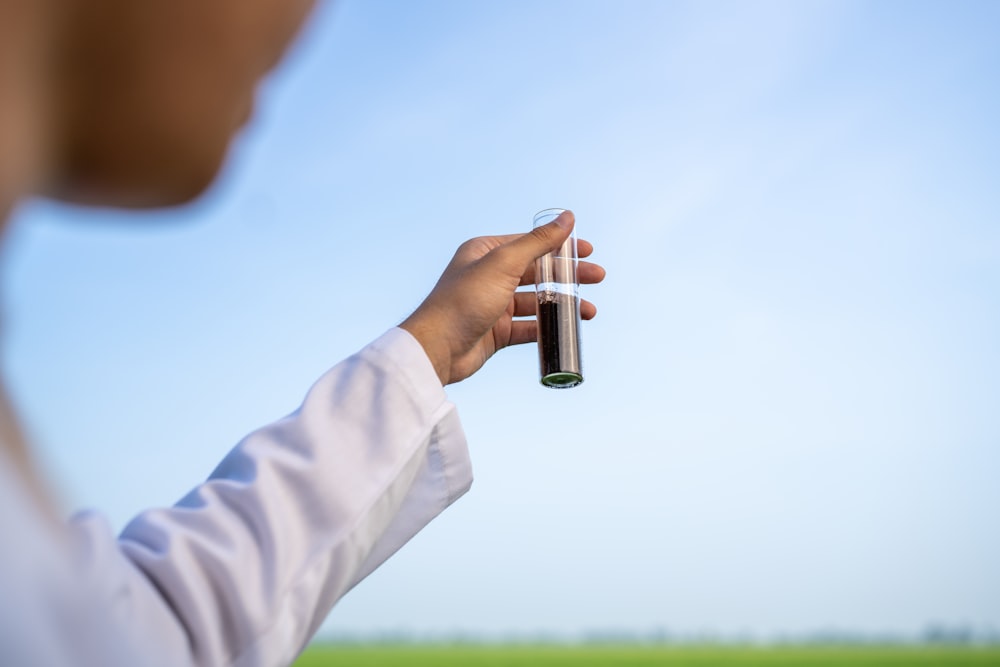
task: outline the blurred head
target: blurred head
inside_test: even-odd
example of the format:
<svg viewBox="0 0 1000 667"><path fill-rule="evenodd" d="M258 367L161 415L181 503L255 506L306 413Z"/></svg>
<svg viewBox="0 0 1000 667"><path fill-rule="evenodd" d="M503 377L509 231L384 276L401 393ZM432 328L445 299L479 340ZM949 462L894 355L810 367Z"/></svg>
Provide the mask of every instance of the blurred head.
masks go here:
<svg viewBox="0 0 1000 667"><path fill-rule="evenodd" d="M200 194L216 176L234 135L250 116L256 85L278 61L304 20L314 0L51 0L57 25L52 60L56 132L51 150L52 176L46 195L84 203L133 207L162 206L186 202Z"/></svg>

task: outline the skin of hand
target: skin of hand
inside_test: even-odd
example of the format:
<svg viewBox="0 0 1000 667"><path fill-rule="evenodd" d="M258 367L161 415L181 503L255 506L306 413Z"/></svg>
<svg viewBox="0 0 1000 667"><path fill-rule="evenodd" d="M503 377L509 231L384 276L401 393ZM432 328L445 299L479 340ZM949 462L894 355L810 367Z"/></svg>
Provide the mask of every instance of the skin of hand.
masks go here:
<svg viewBox="0 0 1000 667"><path fill-rule="evenodd" d="M572 212L566 211L553 222L524 234L481 237L469 240L460 247L430 294L411 316L400 325L422 345L443 385L461 381L476 372L497 351L507 346L537 341L536 320L514 320L515 317L535 316L535 292L516 292L517 286L534 284L534 265L537 258L559 248L572 231L575 220ZM602 266L589 262L579 262L578 276L581 283L592 284L603 281L606 273ZM587 321L596 315L596 307L584 299L581 303L581 317ZM578 253L582 259L594 252L591 243L579 240Z"/></svg>

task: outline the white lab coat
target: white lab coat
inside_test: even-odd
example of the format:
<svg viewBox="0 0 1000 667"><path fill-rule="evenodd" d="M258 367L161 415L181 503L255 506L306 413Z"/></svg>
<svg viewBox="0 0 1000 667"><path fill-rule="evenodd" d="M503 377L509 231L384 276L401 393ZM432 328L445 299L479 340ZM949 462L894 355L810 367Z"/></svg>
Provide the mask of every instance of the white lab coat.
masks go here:
<svg viewBox="0 0 1000 667"><path fill-rule="evenodd" d="M75 517L67 534L46 520L4 458L0 464L0 665L286 665L299 654L335 602L471 486L471 467L462 427L419 343L398 327L329 371L312 387L298 411L249 435L227 455L210 477L173 507L146 511L131 522L117 539L102 516L88 512Z"/></svg>

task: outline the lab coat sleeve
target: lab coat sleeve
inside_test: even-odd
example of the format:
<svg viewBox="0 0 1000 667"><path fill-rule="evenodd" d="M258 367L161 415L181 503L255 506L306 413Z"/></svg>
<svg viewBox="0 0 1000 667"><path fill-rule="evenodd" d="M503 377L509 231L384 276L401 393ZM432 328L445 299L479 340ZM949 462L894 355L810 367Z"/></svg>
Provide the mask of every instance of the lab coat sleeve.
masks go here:
<svg viewBox="0 0 1000 667"><path fill-rule="evenodd" d="M159 650L165 664L181 660L199 665L288 665L306 644L335 602L471 486L471 467L462 427L419 343L398 327L328 372L312 387L300 408L286 418L252 433L231 451L209 478L172 508L147 511L127 525L114 549L102 554L101 545L90 545L95 567L105 566L116 614L138 644Z"/></svg>

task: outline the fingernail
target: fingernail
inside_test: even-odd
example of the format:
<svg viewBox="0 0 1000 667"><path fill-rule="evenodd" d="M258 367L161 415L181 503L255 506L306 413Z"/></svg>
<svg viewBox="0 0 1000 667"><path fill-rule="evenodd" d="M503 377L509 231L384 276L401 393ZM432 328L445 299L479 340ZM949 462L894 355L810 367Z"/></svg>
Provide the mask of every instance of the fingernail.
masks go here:
<svg viewBox="0 0 1000 667"><path fill-rule="evenodd" d="M571 228L571 223L572 215L570 211L565 211L557 217L555 221L558 225L564 229Z"/></svg>

